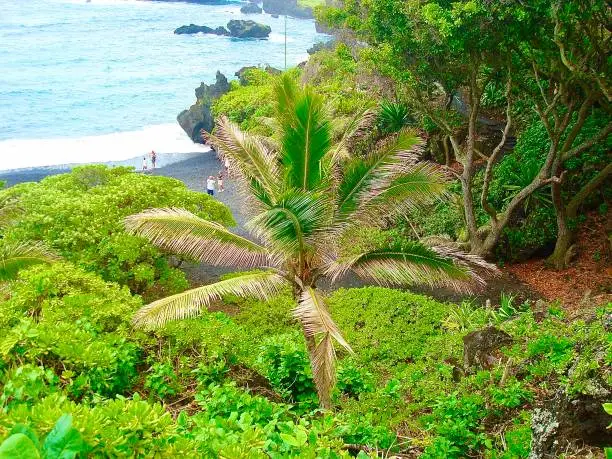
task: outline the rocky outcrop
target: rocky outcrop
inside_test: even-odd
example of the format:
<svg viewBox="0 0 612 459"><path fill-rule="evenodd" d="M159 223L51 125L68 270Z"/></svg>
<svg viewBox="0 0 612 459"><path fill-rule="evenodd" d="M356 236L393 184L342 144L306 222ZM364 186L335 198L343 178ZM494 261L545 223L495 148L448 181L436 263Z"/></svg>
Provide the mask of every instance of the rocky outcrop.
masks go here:
<svg viewBox="0 0 612 459"><path fill-rule="evenodd" d="M187 34L195 34L200 33L209 34L213 34L225 36L229 36L231 34L228 30L221 26L214 29L207 26L200 26L194 24L186 25L177 28L173 33L178 35Z"/></svg>
<svg viewBox="0 0 612 459"><path fill-rule="evenodd" d="M512 343L512 337L507 333L493 326L490 326L481 330L477 330L468 334L463 338L464 346L464 369L469 372L479 369L486 368L490 368L495 361L495 354L499 349Z"/></svg>
<svg viewBox="0 0 612 459"><path fill-rule="evenodd" d="M297 0L263 0L263 8L266 13L274 15L286 15L301 18L311 19L314 17L312 9L300 6Z"/></svg>
<svg viewBox="0 0 612 459"><path fill-rule="evenodd" d="M244 86L248 85L248 81L245 77L246 72L250 70L256 69L260 69L262 67L252 66L248 66L242 68L234 74L239 78L239 80L241 85ZM262 69L266 72L272 75L278 75L282 73L282 71L273 67L267 65Z"/></svg>
<svg viewBox="0 0 612 459"><path fill-rule="evenodd" d="M210 85L202 83L195 91L197 102L188 109L180 113L177 118L178 123L194 142L199 143L203 143L200 131L203 129L209 132L213 129L214 123L211 108L214 101L229 91L230 85L226 77L221 73L217 71L216 78L216 82Z"/></svg>
<svg viewBox="0 0 612 459"><path fill-rule="evenodd" d="M308 55L312 55L322 50L332 50L337 46L338 42L334 39L324 42L319 42L315 43L312 47L307 50Z"/></svg>
<svg viewBox="0 0 612 459"><path fill-rule="evenodd" d="M257 23L257 22L249 20L231 20L227 25L227 29L223 27L218 27L214 29L207 26L200 26L193 24L182 26L176 29L174 33L178 35L187 34L198 34L196 33L213 34L223 36L228 36L236 38L256 38L258 39L267 38L271 32L271 27L267 25Z"/></svg>
<svg viewBox="0 0 612 459"><path fill-rule="evenodd" d="M263 11L261 7L255 3L249 3L241 7L240 11L244 14L261 14Z"/></svg>
<svg viewBox="0 0 612 459"><path fill-rule="evenodd" d="M260 24L254 21L248 20L232 20L226 25L232 37L239 38L267 38L271 32L271 26Z"/></svg>
<svg viewBox="0 0 612 459"><path fill-rule="evenodd" d="M543 407L535 409L532 414L532 439L529 459L550 459L559 457L567 443L571 442L602 447L612 445L612 430L606 428L610 421L610 417L603 409L602 405L609 401L610 392L604 389L600 395L579 395L575 397L570 397L563 391L559 391L554 398Z"/></svg>

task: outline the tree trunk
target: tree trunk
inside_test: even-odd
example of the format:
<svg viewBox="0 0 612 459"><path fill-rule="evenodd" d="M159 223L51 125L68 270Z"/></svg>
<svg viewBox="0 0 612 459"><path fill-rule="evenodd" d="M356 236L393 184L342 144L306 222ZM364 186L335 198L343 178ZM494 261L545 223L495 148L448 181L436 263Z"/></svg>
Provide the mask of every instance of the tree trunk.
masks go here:
<svg viewBox="0 0 612 459"><path fill-rule="evenodd" d="M558 213L557 217L558 233L554 252L547 258L547 264L558 270L566 268L568 262L567 257L568 251L572 244L575 235L569 230L565 216L565 212L563 212L561 217Z"/></svg>
<svg viewBox="0 0 612 459"><path fill-rule="evenodd" d="M580 205L612 175L612 163L610 163L589 181L572 199L565 207L563 203L561 195L561 184L554 183L552 189L552 195L557 217L557 226L558 232L557 239L554 251L547 260L547 263L558 270L566 268L568 263L567 254L576 235L570 229L568 223L569 220L576 218Z"/></svg>
<svg viewBox="0 0 612 459"><path fill-rule="evenodd" d="M473 198L471 179L462 180L462 190L464 210L466 225L469 237L470 247L471 253L479 253L482 249L482 242L478 233L478 228L475 216Z"/></svg>

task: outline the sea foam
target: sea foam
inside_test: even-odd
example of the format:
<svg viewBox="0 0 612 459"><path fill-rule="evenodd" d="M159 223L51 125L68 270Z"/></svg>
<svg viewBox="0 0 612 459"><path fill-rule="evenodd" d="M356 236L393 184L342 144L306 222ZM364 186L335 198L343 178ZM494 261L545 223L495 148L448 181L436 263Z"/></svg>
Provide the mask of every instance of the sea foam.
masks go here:
<svg viewBox="0 0 612 459"><path fill-rule="evenodd" d="M184 153L207 152L209 148L193 142L177 124L173 123L145 127L136 131L124 132L76 138L22 139L0 141L0 170L18 169L42 166L52 166L70 164L95 163L102 163L125 160L140 156L145 156L153 150L159 154L170 153Z"/></svg>

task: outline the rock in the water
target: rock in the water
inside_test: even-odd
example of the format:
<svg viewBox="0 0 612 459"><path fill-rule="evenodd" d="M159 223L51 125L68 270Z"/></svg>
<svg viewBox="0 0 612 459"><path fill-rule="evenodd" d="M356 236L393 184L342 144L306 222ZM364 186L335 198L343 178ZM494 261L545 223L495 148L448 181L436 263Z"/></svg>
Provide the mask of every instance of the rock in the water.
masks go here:
<svg viewBox="0 0 612 459"><path fill-rule="evenodd" d="M267 25L257 23L257 22L249 20L232 20L228 22L227 27L232 37L239 38L267 38L271 32L271 27Z"/></svg>
<svg viewBox="0 0 612 459"><path fill-rule="evenodd" d="M265 12L274 15L287 15L299 18L304 18L311 19L314 17L312 9L300 6L296 0L263 0L263 8Z"/></svg>
<svg viewBox="0 0 612 459"><path fill-rule="evenodd" d="M179 124L195 143L203 143L200 132L203 129L209 132L213 129L214 125L211 108L214 101L229 91L230 85L226 77L218 71L216 75L216 80L215 84L208 85L203 83L195 90L197 101L187 110L185 110L178 115L177 120Z"/></svg>
<svg viewBox="0 0 612 459"><path fill-rule="evenodd" d="M224 36L229 36L230 32L223 27L218 27L214 29L207 26L200 26L194 24L186 25L177 28L173 33L178 35L185 34L195 34L199 33L210 34L214 34Z"/></svg>
<svg viewBox="0 0 612 459"><path fill-rule="evenodd" d="M262 8L257 5L258 4L252 3L248 3L248 4L241 7L240 11L244 14L259 14L263 12Z"/></svg>
<svg viewBox="0 0 612 459"><path fill-rule="evenodd" d="M503 347L512 343L512 337L507 333L493 326L490 326L484 329L475 331L470 333L463 338L464 346L464 367L467 372L478 368L490 368L494 353Z"/></svg>

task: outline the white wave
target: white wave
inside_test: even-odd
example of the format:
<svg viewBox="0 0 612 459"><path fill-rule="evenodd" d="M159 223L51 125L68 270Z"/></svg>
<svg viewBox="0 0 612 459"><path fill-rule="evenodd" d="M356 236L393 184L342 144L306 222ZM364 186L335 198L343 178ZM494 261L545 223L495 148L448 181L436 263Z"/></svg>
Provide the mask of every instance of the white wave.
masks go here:
<svg viewBox="0 0 612 459"><path fill-rule="evenodd" d="M183 153L206 152L209 148L199 144L195 144L177 124L173 123L145 127L141 130L75 138L23 139L17 139L0 141L0 170L7 170L34 167L64 165L64 164L121 161L144 155L154 150L158 153Z"/></svg>
<svg viewBox="0 0 612 459"><path fill-rule="evenodd" d="M283 31L283 33L271 32L269 36L269 40L270 42L279 43L284 43L285 41L285 36ZM289 36L287 36L287 43L291 43L295 42L295 39Z"/></svg>

